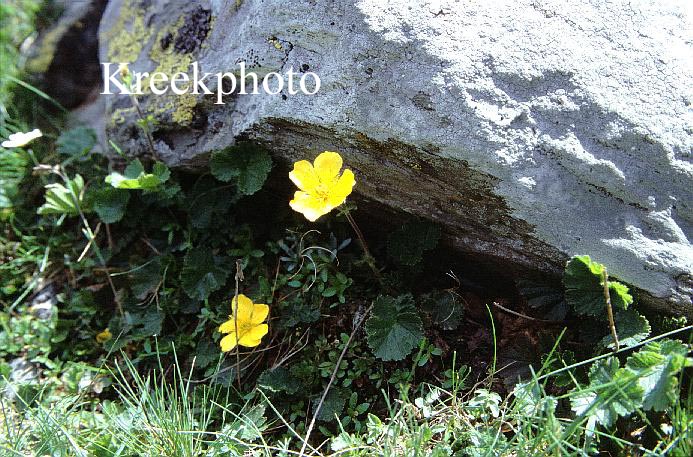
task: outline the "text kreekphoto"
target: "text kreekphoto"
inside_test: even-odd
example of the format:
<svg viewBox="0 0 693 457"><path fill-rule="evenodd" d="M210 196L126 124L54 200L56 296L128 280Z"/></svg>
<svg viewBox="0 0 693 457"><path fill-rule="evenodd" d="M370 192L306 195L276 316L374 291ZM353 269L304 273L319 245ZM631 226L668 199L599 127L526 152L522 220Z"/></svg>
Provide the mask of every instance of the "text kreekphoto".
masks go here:
<svg viewBox="0 0 693 457"><path fill-rule="evenodd" d="M238 72L221 72L215 73L201 72L198 61L190 65L191 73L178 72L171 75L160 72L129 72L125 82L123 69L127 67L127 63L101 62L104 85L102 95L124 94L129 95L144 95L143 90L146 86L153 95L163 95L170 91L176 95L193 94L215 95L215 104L225 104L224 97L235 93L244 95L249 94L258 95L261 91L270 95L279 95L285 88L289 95L303 94L312 95L319 91L321 83L319 76L315 72L296 73L291 67L283 74L276 72L270 72L261 77L256 72L246 71L245 62L238 63Z"/></svg>

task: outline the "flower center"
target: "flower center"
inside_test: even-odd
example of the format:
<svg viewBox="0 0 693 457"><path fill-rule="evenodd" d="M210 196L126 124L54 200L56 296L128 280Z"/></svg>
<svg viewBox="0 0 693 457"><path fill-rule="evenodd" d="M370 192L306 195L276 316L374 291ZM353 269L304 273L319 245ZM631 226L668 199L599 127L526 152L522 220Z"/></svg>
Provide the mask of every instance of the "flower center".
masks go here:
<svg viewBox="0 0 693 457"><path fill-rule="evenodd" d="M329 199L329 187L325 184L324 183L320 183L315 189L315 196L324 203Z"/></svg>
<svg viewBox="0 0 693 457"><path fill-rule="evenodd" d="M240 321L240 319L237 323L238 329L238 336L239 340L241 338L251 330L253 326L252 322L248 321Z"/></svg>

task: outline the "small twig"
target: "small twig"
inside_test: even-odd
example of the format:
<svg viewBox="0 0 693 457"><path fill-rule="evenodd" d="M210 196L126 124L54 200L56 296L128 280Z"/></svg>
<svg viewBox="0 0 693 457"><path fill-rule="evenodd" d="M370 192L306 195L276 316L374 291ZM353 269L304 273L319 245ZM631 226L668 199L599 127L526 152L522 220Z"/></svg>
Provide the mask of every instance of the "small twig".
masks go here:
<svg viewBox="0 0 693 457"><path fill-rule="evenodd" d="M508 313L528 320L545 323L554 324L560 324L562 321L557 321L540 319L528 316L507 308L495 302L491 303L496 307L503 311Z"/></svg>
<svg viewBox="0 0 693 457"><path fill-rule="evenodd" d="M271 298L271 302L274 303L274 299L277 287L278 277L281 265L281 260L279 257L277 260L277 265L276 267L274 280L272 289Z"/></svg>
<svg viewBox="0 0 693 457"><path fill-rule="evenodd" d="M302 447L299 453L299 456L303 456L311 433L313 429L319 413L329 391L336 378L336 376L342 361L355 335L368 314L372 308L372 304L355 324L349 337L337 361L329 381L314 412L313 416L306 432Z"/></svg>
<svg viewBox="0 0 693 457"><path fill-rule="evenodd" d="M613 312L610 295L609 289L607 269L604 266L602 273L604 292L605 297L610 328L615 345L615 349L617 352L620 348L618 337L616 330Z"/></svg>
<svg viewBox="0 0 693 457"><path fill-rule="evenodd" d="M108 242L108 246L111 251L113 250L114 243L113 240L111 233L109 224L105 224L107 237Z"/></svg>
<svg viewBox="0 0 693 457"><path fill-rule="evenodd" d="M160 256L161 254L161 252L145 237L141 237L141 239L155 254Z"/></svg>
<svg viewBox="0 0 693 457"><path fill-rule="evenodd" d="M146 139L151 153L153 158L157 159L158 157L153 143L153 139L150 133L146 118L145 117L138 100L134 94L130 96L133 104L136 109L139 118L141 122L141 126L145 134Z"/></svg>

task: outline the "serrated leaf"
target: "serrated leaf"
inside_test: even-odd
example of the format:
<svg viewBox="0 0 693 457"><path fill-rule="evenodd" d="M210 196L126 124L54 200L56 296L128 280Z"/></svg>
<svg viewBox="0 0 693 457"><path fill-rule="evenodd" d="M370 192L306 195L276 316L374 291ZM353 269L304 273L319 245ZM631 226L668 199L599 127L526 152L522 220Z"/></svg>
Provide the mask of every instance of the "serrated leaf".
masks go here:
<svg viewBox="0 0 693 457"><path fill-rule="evenodd" d="M47 214L56 214L76 216L79 212L83 198L84 180L80 175L76 175L74 179L69 179L66 186L60 183L55 183L46 185L45 204L40 207L37 212L42 215Z"/></svg>
<svg viewBox="0 0 693 457"><path fill-rule="evenodd" d="M149 190L154 190L169 179L170 175L170 170L163 164L158 162L153 165L152 173L146 173L140 160L136 159L127 166L123 174L113 172L105 178L105 182L111 184L114 188L136 190L136 189Z"/></svg>
<svg viewBox="0 0 693 457"><path fill-rule="evenodd" d="M440 229L436 226L429 222L419 221L406 224L391 234L388 239L387 248L388 255L396 262L405 266L414 266L420 262L424 253L433 249L436 247L440 238Z"/></svg>
<svg viewBox="0 0 693 457"><path fill-rule="evenodd" d="M684 367L693 366L693 358L688 357L689 349L687 345L675 340L664 339L659 341L650 343L627 359L626 367L636 373L639 379L639 384L644 392L643 408L647 410L664 411L676 403L678 396L677 388L678 384L678 374Z"/></svg>
<svg viewBox="0 0 693 457"><path fill-rule="evenodd" d="M412 296L408 294L397 297L379 296L375 302L370 317L366 323L367 342L376 357L386 361L404 359L418 344L423 337L422 322L417 312Z"/></svg>
<svg viewBox="0 0 693 457"><path fill-rule="evenodd" d="M615 356L593 362L589 374L590 383L587 388L581 387L571 399L572 410L577 414L595 418L597 422L607 427L613 424L618 417L628 415L642 405L643 390L638 383L638 378L630 370L620 367L619 360Z"/></svg>
<svg viewBox="0 0 693 457"><path fill-rule="evenodd" d="M346 401L345 395L338 388L333 388L328 393L317 416L317 420L325 422L334 421L336 416L338 417L343 411ZM320 400L320 396L313 399L313 409L315 410Z"/></svg>
<svg viewBox="0 0 693 457"><path fill-rule="evenodd" d="M208 340L204 340L197 344L195 355L195 368L204 368L208 366L219 359L221 353L220 353L218 345Z"/></svg>
<svg viewBox="0 0 693 457"><path fill-rule="evenodd" d="M62 133L58 138L56 142L56 148L58 153L61 154L76 157L82 156L90 152L96 143L97 139L96 133L93 129L86 127L78 127Z"/></svg>
<svg viewBox="0 0 693 457"><path fill-rule="evenodd" d="M263 148L250 143L242 143L213 153L210 162L211 174L220 181L227 182L235 180L239 193L246 195L252 195L261 189L272 167L271 155Z"/></svg>
<svg viewBox="0 0 693 457"><path fill-rule="evenodd" d="M223 267L223 260L213 255L212 251L206 248L198 248L189 250L184 259L184 264L180 276L182 285L187 295L192 298L202 301L208 298L210 294L224 286L228 277L230 269Z"/></svg>
<svg viewBox="0 0 693 457"><path fill-rule="evenodd" d="M275 367L277 368L267 370L260 375L257 382L259 386L272 392L284 392L288 394L296 394L302 387L302 386L298 379L291 374L289 370L283 367Z"/></svg>
<svg viewBox="0 0 693 457"><path fill-rule="evenodd" d="M520 409L527 417L535 417L541 414L545 414L550 416L554 414L558 401L554 396L547 395L540 383L533 380L525 383L518 383L513 392L515 399L514 407Z"/></svg>
<svg viewBox="0 0 693 457"><path fill-rule="evenodd" d="M118 222L124 217L130 197L130 195L127 191L110 187L104 187L97 190L91 195L92 201L92 207L102 221L107 224Z"/></svg>
<svg viewBox="0 0 693 457"><path fill-rule="evenodd" d="M434 323L438 325L444 330L454 330L459 326L463 313L464 305L458 294L452 291L446 290L431 293L421 298L422 309L431 316Z"/></svg>
<svg viewBox="0 0 693 457"><path fill-rule="evenodd" d="M155 290L162 280L161 270L162 266L162 261L160 256L157 256L137 268L129 275L131 291L136 298L143 301L147 296Z"/></svg>
<svg viewBox="0 0 693 457"><path fill-rule="evenodd" d="M592 261L589 256L574 256L567 264L563 279L566 290L565 292L566 300L577 314L595 316L600 316L604 314L606 309L606 300L604 294L603 277L604 265ZM615 281L609 281L609 289L611 302L614 309L625 309L633 302L633 298L628 292L627 286Z"/></svg>
<svg viewBox="0 0 693 457"><path fill-rule="evenodd" d="M631 347L644 340L650 335L651 329L649 322L646 318L633 309L619 311L614 314L614 319L620 346L624 348ZM615 345L611 333L610 333L602 339L600 343L603 346L611 349L615 349Z"/></svg>
<svg viewBox="0 0 693 457"><path fill-rule="evenodd" d="M192 191L186 201L186 207L193 227L199 229L205 229L209 227L214 217L220 215L225 215L223 220L228 221L228 211L232 204L236 202L237 198L233 193L216 191L220 184L213 178L208 176L199 180L194 186Z"/></svg>
<svg viewBox="0 0 693 457"><path fill-rule="evenodd" d="M164 314L160 312L153 306L144 311L130 314L130 320L129 324L132 328L131 333L132 336L142 338L160 334L161 332Z"/></svg>

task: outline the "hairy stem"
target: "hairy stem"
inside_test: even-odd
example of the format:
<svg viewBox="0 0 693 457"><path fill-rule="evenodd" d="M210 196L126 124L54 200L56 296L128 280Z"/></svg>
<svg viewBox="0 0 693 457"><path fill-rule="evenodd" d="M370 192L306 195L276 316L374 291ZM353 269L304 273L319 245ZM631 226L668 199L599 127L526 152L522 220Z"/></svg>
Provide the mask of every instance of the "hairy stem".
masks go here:
<svg viewBox="0 0 693 457"><path fill-rule="evenodd" d="M604 294L606 302L607 312L609 323L610 328L615 345L615 349L617 352L620 348L618 337L616 330L613 312L610 295L609 289L608 278L606 267L605 266L602 272Z"/></svg>
<svg viewBox="0 0 693 457"><path fill-rule="evenodd" d="M236 369L238 388L240 394L242 387L240 370L241 366L240 361L240 348L239 344L238 321L238 311L239 303L238 299L239 293L239 284L243 279L242 263L241 259L237 259L236 262L235 287L234 301L236 305L235 309L232 308L232 314L234 318L236 342L236 354L237 364Z"/></svg>
<svg viewBox="0 0 693 457"><path fill-rule="evenodd" d="M352 227L358 238L362 248L363 249L366 262L369 266L378 280L381 281L381 275L375 264L375 260L370 251L364 237L362 232L348 210L344 212L344 213L348 221Z"/></svg>
<svg viewBox="0 0 693 457"><path fill-rule="evenodd" d="M65 187L70 190L70 195L77 210L85 230L88 241L88 243L93 245L95 253L106 273L106 277L113 294L115 303L118 311L121 316L124 316L122 306L118 298L117 292L110 274L108 270L106 262L96 241L96 236L92 230L90 225L80 205L80 196L76 195L71 186L69 178L59 170L55 172L65 183Z"/></svg>

